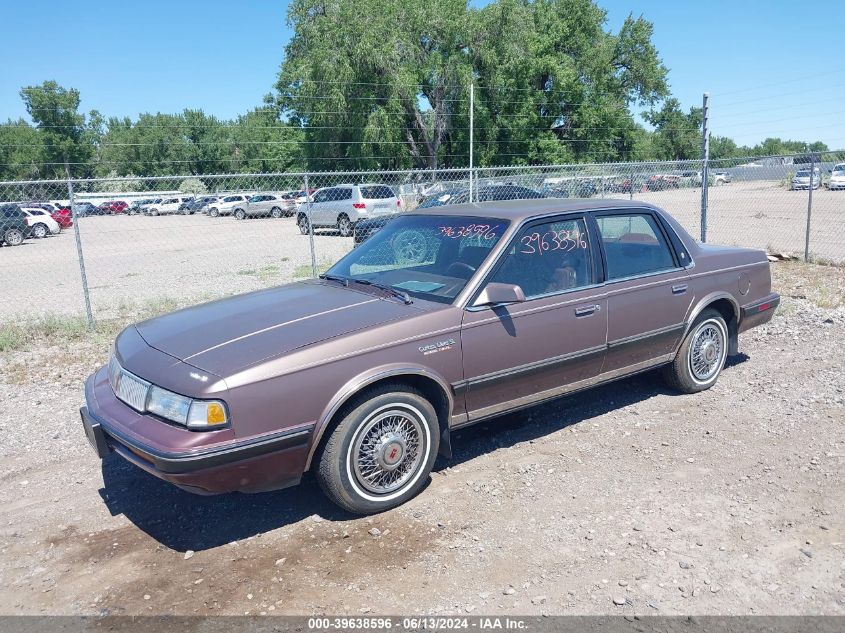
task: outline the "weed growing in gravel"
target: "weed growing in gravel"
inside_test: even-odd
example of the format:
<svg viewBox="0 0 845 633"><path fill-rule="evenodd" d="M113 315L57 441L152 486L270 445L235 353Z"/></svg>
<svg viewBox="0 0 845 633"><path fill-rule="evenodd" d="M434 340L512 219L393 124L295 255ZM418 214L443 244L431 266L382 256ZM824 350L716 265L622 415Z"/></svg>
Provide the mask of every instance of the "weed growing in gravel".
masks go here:
<svg viewBox="0 0 845 633"><path fill-rule="evenodd" d="M295 267L293 275L294 279L303 279L312 277L312 268L310 263ZM333 263L325 260L317 263L317 275L321 274L327 270Z"/></svg>
<svg viewBox="0 0 845 633"><path fill-rule="evenodd" d="M73 341L82 339L90 334L84 317L72 316L48 313L33 319L23 319L12 322L0 323L0 352L13 351L23 349L37 342L45 342L49 344L59 341Z"/></svg>

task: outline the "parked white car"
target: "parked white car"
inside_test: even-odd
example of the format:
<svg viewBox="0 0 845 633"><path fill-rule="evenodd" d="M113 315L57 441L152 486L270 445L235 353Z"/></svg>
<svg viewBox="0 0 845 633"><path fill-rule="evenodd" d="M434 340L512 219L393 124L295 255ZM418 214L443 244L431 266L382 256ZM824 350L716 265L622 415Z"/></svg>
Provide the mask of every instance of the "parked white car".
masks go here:
<svg viewBox="0 0 845 633"><path fill-rule="evenodd" d="M175 214L179 211L180 204L191 200L191 196L182 196L180 197L165 197L156 202L145 205L141 208L144 214L152 216Z"/></svg>
<svg viewBox="0 0 845 633"><path fill-rule="evenodd" d="M291 199L285 198L283 194L273 194L263 193L252 196L244 203L240 203L233 207L232 213L236 219L244 219L247 217L266 217L270 216L274 218L289 217L294 214L294 205Z"/></svg>
<svg viewBox="0 0 845 633"><path fill-rule="evenodd" d="M403 210L401 200L389 186L382 184L344 184L320 189L313 194L311 203L301 204L297 211L297 223L302 234L309 234L309 212L313 228L335 228L342 236L347 237L353 235L355 223L361 219L396 214Z"/></svg>
<svg viewBox="0 0 845 633"><path fill-rule="evenodd" d="M44 209L32 207L21 208L26 217L26 221L31 230L31 235L36 238L43 238L51 234L55 235L60 233L61 229L60 225Z"/></svg>
<svg viewBox="0 0 845 633"><path fill-rule="evenodd" d="M246 204L250 196L245 194L231 194L222 196L218 201L209 205L207 213L210 217L216 217L226 215L231 215L236 207L242 206Z"/></svg>
<svg viewBox="0 0 845 633"><path fill-rule="evenodd" d="M828 186L829 190L836 190L845 189L845 163L835 164L832 169Z"/></svg>
<svg viewBox="0 0 845 633"><path fill-rule="evenodd" d="M794 190L813 188L811 189L818 189L821 182L821 176L818 168L814 168L812 175L809 169L802 169L797 171L793 177L791 189Z"/></svg>

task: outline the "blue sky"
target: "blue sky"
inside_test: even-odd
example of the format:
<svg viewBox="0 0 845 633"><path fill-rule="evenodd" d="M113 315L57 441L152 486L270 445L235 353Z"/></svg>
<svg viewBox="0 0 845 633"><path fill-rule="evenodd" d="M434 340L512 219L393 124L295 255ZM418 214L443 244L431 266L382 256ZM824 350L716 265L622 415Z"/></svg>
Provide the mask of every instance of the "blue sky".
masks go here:
<svg viewBox="0 0 845 633"><path fill-rule="evenodd" d="M26 115L18 93L21 87L50 79L81 90L84 110L96 108L105 115L134 116L143 111L177 112L193 106L227 119L260 104L263 95L271 91L289 33L285 23L287 2L264 0L238 2L215 0L147 0L143 3L95 0L73 2L0 0L0 15L4 16L3 43L0 52L0 121ZM830 17L833 5L819 5L811 12L793 0L744 1L709 0L703 3L647 0L598 0L608 12L608 27L616 31L630 11L655 23L654 41L668 69L672 90L685 106L700 105L703 91L711 91L713 134L731 136L741 144L753 144L768 136L825 142L832 148L845 148L845 67L841 62L842 21Z"/></svg>

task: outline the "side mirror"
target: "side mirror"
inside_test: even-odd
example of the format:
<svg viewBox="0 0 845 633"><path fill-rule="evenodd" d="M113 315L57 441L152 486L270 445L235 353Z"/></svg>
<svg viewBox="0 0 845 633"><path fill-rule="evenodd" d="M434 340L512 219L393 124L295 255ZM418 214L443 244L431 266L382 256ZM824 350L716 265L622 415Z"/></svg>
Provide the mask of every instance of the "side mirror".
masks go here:
<svg viewBox="0 0 845 633"><path fill-rule="evenodd" d="M524 302L526 299L523 291L519 285L490 282L482 291L472 305L474 307L491 306L504 304Z"/></svg>

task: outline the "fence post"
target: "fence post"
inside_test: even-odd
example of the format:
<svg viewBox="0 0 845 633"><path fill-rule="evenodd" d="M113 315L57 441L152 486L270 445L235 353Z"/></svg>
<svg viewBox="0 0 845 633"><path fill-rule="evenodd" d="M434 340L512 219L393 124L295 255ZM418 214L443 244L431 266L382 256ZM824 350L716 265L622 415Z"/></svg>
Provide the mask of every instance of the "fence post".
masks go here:
<svg viewBox="0 0 845 633"><path fill-rule="evenodd" d="M631 200L633 199L634 187L634 180L635 176L633 171L631 171L630 176L630 182L629 180L630 185L629 190L630 188L629 199Z"/></svg>
<svg viewBox="0 0 845 633"><path fill-rule="evenodd" d="M86 313L87 323L89 330L93 330L95 327L90 297L90 292L88 284L79 227L79 217L76 209L74 192L72 180L70 175L68 163L65 161L65 171L67 178L67 184L73 224L79 265Z"/></svg>
<svg viewBox="0 0 845 633"><path fill-rule="evenodd" d="M310 192L308 174L304 173L304 185L305 189L308 229L311 259L312 276L316 278L317 276L316 251L315 253L314 232L311 214L312 213L311 196Z"/></svg>
<svg viewBox="0 0 845 633"><path fill-rule="evenodd" d="M474 144L474 83L470 82L469 124L469 201L471 204L474 200L473 193L474 186L473 188Z"/></svg>
<svg viewBox="0 0 845 633"><path fill-rule="evenodd" d="M810 174L808 190L808 203L806 223L804 259L805 263L809 261L809 245L810 241L811 219L813 192L813 188L815 165L815 156L811 155ZM821 187L821 172L820 170L819 183Z"/></svg>
<svg viewBox="0 0 845 633"><path fill-rule="evenodd" d="M702 160L702 187L701 198L700 239L702 243L706 242L707 234L707 222L709 183L709 157L710 153L709 106L709 93L704 93L703 97L702 126L702 144L701 148Z"/></svg>

